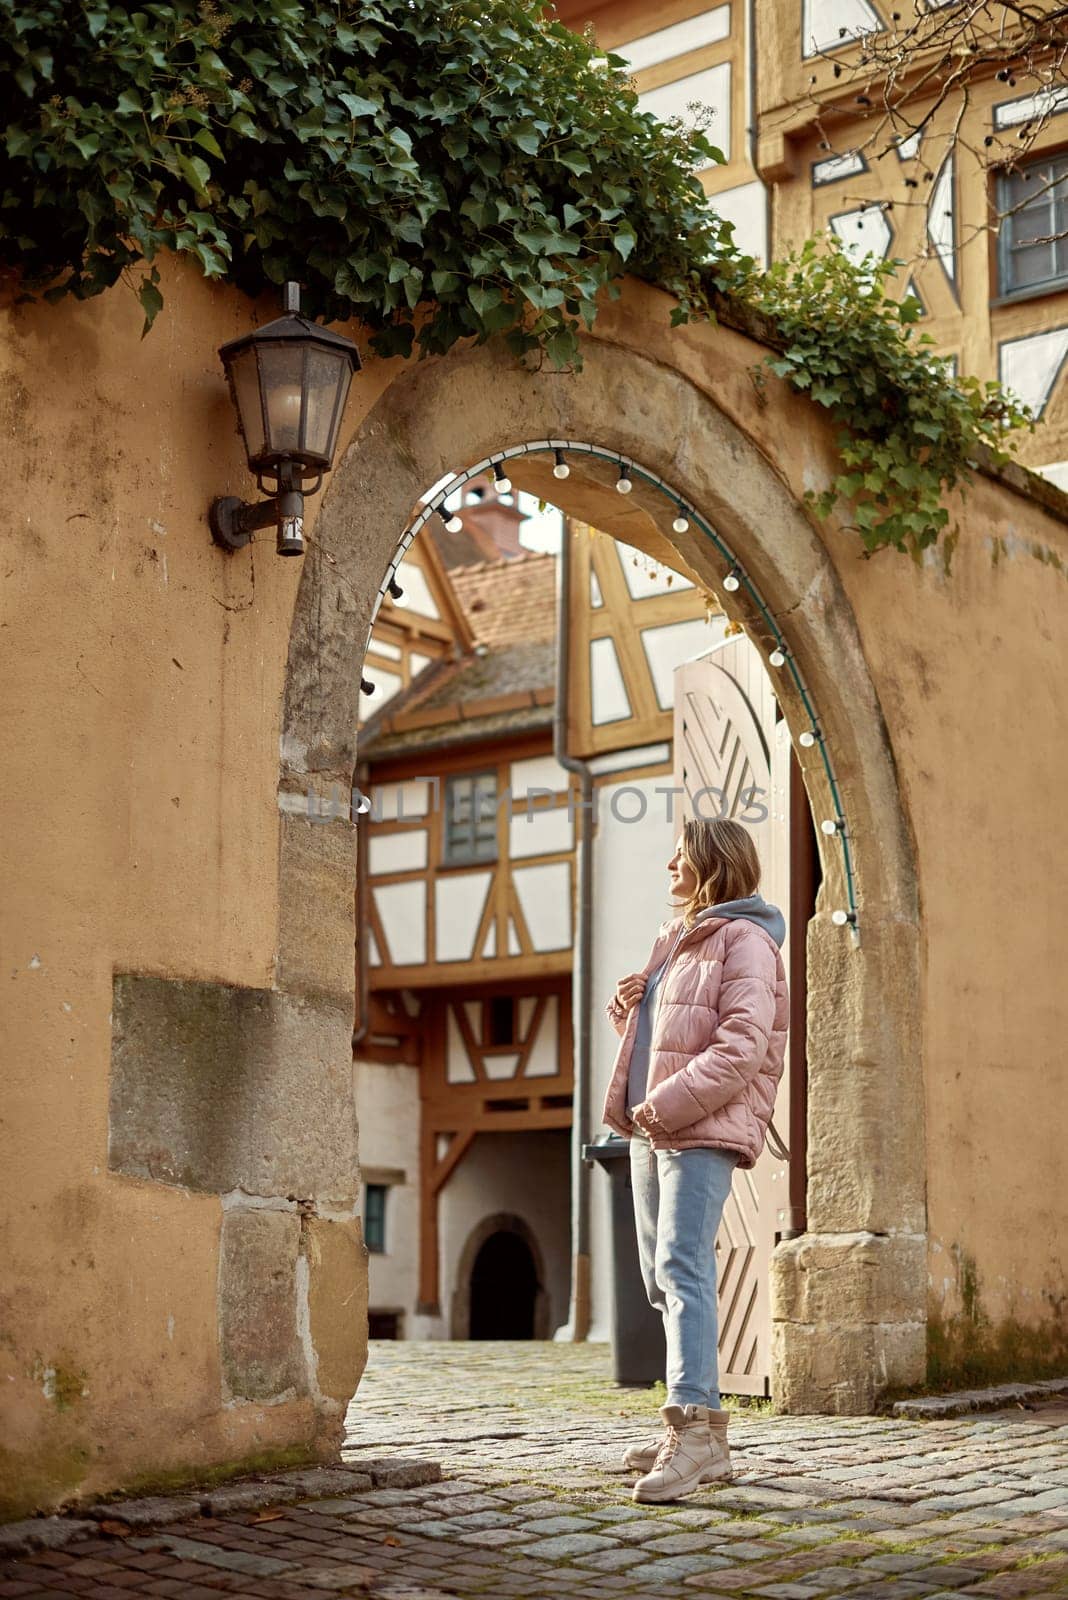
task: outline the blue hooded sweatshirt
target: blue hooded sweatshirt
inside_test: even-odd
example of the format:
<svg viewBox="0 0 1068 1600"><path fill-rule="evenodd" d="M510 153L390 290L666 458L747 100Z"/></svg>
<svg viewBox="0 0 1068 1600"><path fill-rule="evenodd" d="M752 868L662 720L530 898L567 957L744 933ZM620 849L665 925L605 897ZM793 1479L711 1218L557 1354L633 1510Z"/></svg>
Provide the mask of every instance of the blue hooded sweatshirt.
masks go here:
<svg viewBox="0 0 1068 1600"><path fill-rule="evenodd" d="M635 1041L629 1067L627 1106L628 1111L643 1101L646 1095L651 1037L658 985L679 941L690 931L683 924L662 965L649 978L640 1004ZM785 919L778 907L765 901L760 894L756 894L711 906L698 913L694 924L713 918L747 919L765 930L781 949L786 933Z"/></svg>

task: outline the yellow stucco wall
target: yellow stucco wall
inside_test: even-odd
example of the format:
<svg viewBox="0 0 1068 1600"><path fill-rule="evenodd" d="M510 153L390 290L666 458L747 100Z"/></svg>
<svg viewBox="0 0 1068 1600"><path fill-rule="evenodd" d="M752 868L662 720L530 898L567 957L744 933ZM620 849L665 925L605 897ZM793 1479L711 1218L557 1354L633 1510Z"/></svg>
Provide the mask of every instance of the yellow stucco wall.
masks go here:
<svg viewBox="0 0 1068 1600"><path fill-rule="evenodd" d="M136 300L119 289L86 305L12 309L4 337L4 387L14 441L4 543L4 949L7 1051L3 1113L0 1376L4 1415L0 1502L10 1511L194 1466L308 1448L311 1401L223 1406L216 1330L221 1199L107 1171L109 1050L113 969L270 989L278 938L278 742L289 630L302 563L276 559L271 531L233 558L212 547L203 513L213 493L252 493L217 359L218 344L275 313L165 263L166 308L144 342ZM851 601L887 721L919 864L925 955L922 1030L926 1066L932 1310L951 1316L961 1311L961 1285L995 1328L1010 1318L1047 1328L1065 1219L1056 1106L1067 1019L1053 968L1068 862L1057 844L1068 744L1068 712L1057 688L1064 650L1068 528L1027 500L981 481L966 502L951 574L888 554L864 563L853 540L830 527L824 534ZM598 324L598 338L678 369L736 420L796 494L827 468L830 446L807 403L771 385L763 407L747 374L760 349L723 327L669 330L667 297L633 284ZM397 368L374 362L356 379L345 426L350 434Z"/></svg>

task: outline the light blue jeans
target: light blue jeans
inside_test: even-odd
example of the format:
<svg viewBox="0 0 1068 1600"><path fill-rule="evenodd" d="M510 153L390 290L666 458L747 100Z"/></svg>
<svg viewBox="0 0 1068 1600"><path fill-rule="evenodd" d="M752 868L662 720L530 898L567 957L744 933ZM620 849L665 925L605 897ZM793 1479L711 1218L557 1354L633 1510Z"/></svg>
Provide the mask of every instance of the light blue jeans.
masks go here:
<svg viewBox="0 0 1068 1600"><path fill-rule="evenodd" d="M647 1138L635 1133L630 1146L632 1186L640 1267L649 1302L663 1314L666 1340L667 1404L698 1404L719 1410L717 1280L714 1243L739 1157L736 1152L712 1148L653 1151Z"/></svg>

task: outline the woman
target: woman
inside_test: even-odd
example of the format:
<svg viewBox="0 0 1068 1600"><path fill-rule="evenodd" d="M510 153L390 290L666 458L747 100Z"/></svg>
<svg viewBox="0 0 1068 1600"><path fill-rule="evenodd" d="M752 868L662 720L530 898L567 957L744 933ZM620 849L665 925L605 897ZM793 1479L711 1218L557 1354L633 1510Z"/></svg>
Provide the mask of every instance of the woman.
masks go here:
<svg viewBox="0 0 1068 1600"><path fill-rule="evenodd" d="M665 1433L624 1455L624 1466L641 1472L632 1497L639 1502L669 1501L690 1493L698 1484L731 1475L726 1410L719 1409L715 1239L735 1167L753 1168L764 1142L782 1072L789 1019L789 997L781 951L786 929L781 912L757 893L761 869L750 831L733 820L686 820L668 869L672 896L683 915L662 925L645 968L620 980L606 1011L621 1039L602 1114L609 1127L631 1140L631 1173L641 1270L651 1304L663 1313L667 1346L667 1402L660 1412Z"/></svg>

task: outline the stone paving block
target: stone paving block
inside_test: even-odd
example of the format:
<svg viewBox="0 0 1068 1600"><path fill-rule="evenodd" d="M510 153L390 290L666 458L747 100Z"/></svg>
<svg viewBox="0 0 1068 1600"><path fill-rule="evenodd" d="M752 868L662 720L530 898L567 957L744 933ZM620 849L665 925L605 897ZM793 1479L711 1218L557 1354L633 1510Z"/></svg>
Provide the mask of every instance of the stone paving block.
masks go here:
<svg viewBox="0 0 1068 1600"><path fill-rule="evenodd" d="M164 1534L157 1536L130 1540L131 1545L140 1548L160 1547L181 1558L256 1578L273 1576L293 1569L295 1562L256 1554L247 1551L223 1549L216 1545L174 1535Z"/></svg>
<svg viewBox="0 0 1068 1600"><path fill-rule="evenodd" d="M606 1549L591 1555L577 1558L576 1566L590 1569L592 1575L620 1573L647 1560L644 1550L636 1549Z"/></svg>
<svg viewBox="0 0 1068 1600"><path fill-rule="evenodd" d="M647 1551L665 1555L693 1553L702 1550L708 1553L712 1547L708 1534L695 1532L676 1532L644 1543L643 1548ZM715 1557L715 1564L725 1567L731 1564L727 1557ZM732 1556L736 1547L732 1545L730 1548Z"/></svg>
<svg viewBox="0 0 1068 1600"><path fill-rule="evenodd" d="M560 1516L528 1521L524 1514L521 1524L523 1531L530 1537L549 1537L554 1535L575 1532L589 1532L596 1531L591 1525L589 1519L572 1516Z"/></svg>
<svg viewBox="0 0 1068 1600"><path fill-rule="evenodd" d="M58 1549L98 1531L94 1521L54 1516L21 1520L0 1527L0 1558L6 1558L41 1549Z"/></svg>
<svg viewBox="0 0 1068 1600"><path fill-rule="evenodd" d="M575 1556L586 1555L597 1550L604 1550L612 1548L613 1541L600 1535L585 1533L571 1533L530 1544L526 1544L520 1547L525 1554L548 1560L558 1560Z"/></svg>
<svg viewBox="0 0 1068 1600"><path fill-rule="evenodd" d="M627 1576L636 1585L668 1585L686 1577L708 1573L715 1573L719 1564L707 1556L692 1554L663 1558L637 1565L630 1569Z"/></svg>

